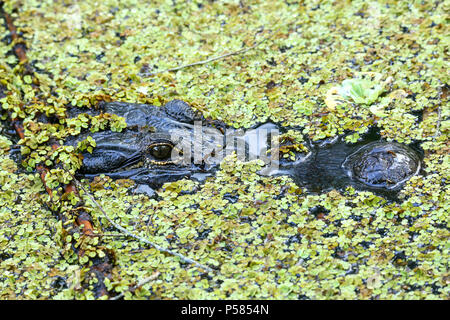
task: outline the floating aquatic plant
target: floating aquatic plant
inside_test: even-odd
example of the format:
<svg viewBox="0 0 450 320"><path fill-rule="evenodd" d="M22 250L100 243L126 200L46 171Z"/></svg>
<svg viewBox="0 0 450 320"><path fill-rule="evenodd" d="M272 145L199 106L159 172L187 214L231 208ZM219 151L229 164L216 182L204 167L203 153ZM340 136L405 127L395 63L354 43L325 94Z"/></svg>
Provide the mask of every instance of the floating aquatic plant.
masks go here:
<svg viewBox="0 0 450 320"><path fill-rule="evenodd" d="M348 79L343 81L341 87L339 87L338 92L342 97L348 100L350 99L354 102L358 104L365 104L369 105L375 102L384 90L383 86L379 84L376 84L371 81L364 79Z"/></svg>
<svg viewBox="0 0 450 320"><path fill-rule="evenodd" d="M18 42L0 41L0 118L4 127L0 141L0 299L94 299L102 287L91 264L110 251L114 258L111 271L102 281L111 296L124 294L124 299L448 299L448 189L446 177L448 170L448 98L446 58L446 1L386 1L319 2L251 1L243 8L233 2L205 2L202 6L189 1L147 3L131 1L79 1L69 5L59 2L9 0L2 7L11 14L25 42L34 72L21 74L17 57L11 54ZM304 134L315 141L349 131L348 142L354 142L374 124L373 110L377 108L389 114L376 122L384 139L407 143L412 139L423 142L425 176L415 176L406 183L399 202L390 202L371 193L352 189L311 196L286 177L261 177L258 163L241 163L234 157L225 158L218 173L201 184L187 179L169 183L159 190L157 200L129 192L131 181L114 181L104 175L82 183L115 222L140 236L219 269L221 274L207 274L157 250L113 231L110 224L82 191L87 206L77 207L69 201L50 200L37 172L29 173L8 157L17 141L7 137L8 118L26 119L26 139L21 142L23 157L55 169L46 176L47 187L60 186L69 178L60 165L72 168L69 149L52 150L49 139L61 141L74 134L120 128L123 122L106 114L66 119L66 107L95 107L99 101L125 101L160 105L173 98L184 99L213 120L221 119L236 127L248 127L270 120L290 128L304 128L288 134L300 146ZM70 219L82 209L88 210L97 227L103 226L101 237L85 237L79 229L67 230L73 220L61 220L47 208L58 203ZM240 50L271 33L275 36L245 54L151 77L144 75ZM363 97L374 98L373 102L359 103L338 90L347 80L368 82L385 87L386 95L360 83ZM320 97L326 95L328 79L337 79L330 97L336 103L335 112L323 113ZM349 74L356 70L376 72L380 79ZM391 92L382 81L389 75L395 76L395 89ZM158 271L160 276L132 291L144 279L150 279ZM10 34L0 16L0 34ZM80 148L93 146L88 140ZM43 114L51 120L42 123ZM85 254L80 258L74 248Z"/></svg>
<svg viewBox="0 0 450 320"><path fill-rule="evenodd" d="M382 75L370 73L369 78L364 76L360 78L347 79L343 81L341 85L336 87L333 87L327 92L325 102L329 110L334 110L338 104L346 102L369 106L370 111L376 115L380 116L385 115L378 106L372 106L378 99L382 93L386 91L386 85L392 81L390 77L384 81L381 81Z"/></svg>

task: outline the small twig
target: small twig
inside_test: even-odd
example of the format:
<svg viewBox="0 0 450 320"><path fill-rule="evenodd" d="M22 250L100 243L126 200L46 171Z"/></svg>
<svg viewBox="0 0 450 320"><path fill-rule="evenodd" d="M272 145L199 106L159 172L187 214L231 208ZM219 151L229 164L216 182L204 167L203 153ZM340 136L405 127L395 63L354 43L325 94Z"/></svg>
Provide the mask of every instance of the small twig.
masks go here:
<svg viewBox="0 0 450 320"><path fill-rule="evenodd" d="M83 186L76 178L72 175L73 180L76 186L85 192L85 193L95 205L102 213L104 217L108 220L110 224L114 226L115 228L128 236L140 241L153 247L159 251L164 252L171 255L179 257L183 261L187 263L192 264L209 272L215 271L211 268L201 264L192 259L189 258L181 254L176 252L169 249L164 248L146 239L132 233L127 230L112 220L101 206L94 198Z"/></svg>
<svg viewBox="0 0 450 320"><path fill-rule="evenodd" d="M244 53L253 49L257 47L272 37L281 27L277 29L269 35L262 39L261 41L257 42L251 46L246 48L244 48L225 54L215 57L184 65L173 68L168 69L147 74L148 77L167 72L173 72L182 69L194 66L206 64L215 61L227 58L228 57ZM256 38L256 33L255 36Z"/></svg>
<svg viewBox="0 0 450 320"><path fill-rule="evenodd" d="M117 300L123 297L125 293L130 291L133 292L147 283L156 279L160 274L160 272L158 271L157 271L151 275L151 276L144 279L139 282L138 284L131 288L125 291L114 297L110 298L110 300Z"/></svg>
<svg viewBox="0 0 450 320"><path fill-rule="evenodd" d="M95 238L93 237L115 237L120 238L120 237L124 238L128 236L121 233L115 234L99 233L95 233L93 234L86 234L85 236L91 237Z"/></svg>

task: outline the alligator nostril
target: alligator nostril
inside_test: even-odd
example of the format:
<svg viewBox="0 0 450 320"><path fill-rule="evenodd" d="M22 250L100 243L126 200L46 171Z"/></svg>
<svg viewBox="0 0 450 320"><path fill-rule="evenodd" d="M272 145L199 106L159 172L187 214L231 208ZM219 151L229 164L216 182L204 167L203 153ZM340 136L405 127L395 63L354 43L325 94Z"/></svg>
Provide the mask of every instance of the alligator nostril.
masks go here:
<svg viewBox="0 0 450 320"><path fill-rule="evenodd" d="M420 161L418 155L411 149L405 146L396 143L380 142L372 142L362 147L347 157L342 165L349 176L367 185L374 187L380 187L390 189L394 188L419 172L420 166Z"/></svg>

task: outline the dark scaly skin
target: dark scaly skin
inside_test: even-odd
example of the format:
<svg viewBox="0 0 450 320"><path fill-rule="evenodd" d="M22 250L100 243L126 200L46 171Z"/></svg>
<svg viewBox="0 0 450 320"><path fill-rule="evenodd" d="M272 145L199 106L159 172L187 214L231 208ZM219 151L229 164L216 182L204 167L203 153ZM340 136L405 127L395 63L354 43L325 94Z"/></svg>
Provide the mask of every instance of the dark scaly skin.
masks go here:
<svg viewBox="0 0 450 320"><path fill-rule="evenodd" d="M76 146L79 141L91 136L97 143L92 153L83 153L83 167L79 170L80 175L90 178L102 173L116 179L124 178L134 180L140 184L146 184L152 187L157 187L166 182L178 180L185 177L189 177L195 173L206 173L213 170L201 162L182 164L172 161L170 155L165 156L165 152L185 143L190 143L193 138L194 122L202 120L187 103L179 100L174 100L161 107L157 107L144 104L136 104L120 102L100 103L98 111L73 109L68 116L75 116L80 113L86 112L92 114L101 112L115 114L125 118L128 127L122 132L105 131L94 133L86 133L67 141L67 144ZM220 131L211 126L201 129L208 130L223 138ZM208 141L205 137L205 145L211 147L215 141ZM178 136L177 141L174 141L174 136Z"/></svg>

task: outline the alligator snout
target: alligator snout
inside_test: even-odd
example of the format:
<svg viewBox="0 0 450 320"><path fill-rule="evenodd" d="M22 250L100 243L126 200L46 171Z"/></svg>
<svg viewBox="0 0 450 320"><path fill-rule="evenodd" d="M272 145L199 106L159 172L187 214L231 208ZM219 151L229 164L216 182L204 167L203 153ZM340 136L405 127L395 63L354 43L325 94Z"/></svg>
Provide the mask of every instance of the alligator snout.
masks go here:
<svg viewBox="0 0 450 320"><path fill-rule="evenodd" d="M343 164L343 168L346 170L348 175L369 186L380 188L393 189L418 173L420 169L420 160L417 154L411 149L405 146L396 143L382 142L372 142L362 147L355 152L348 156Z"/></svg>

